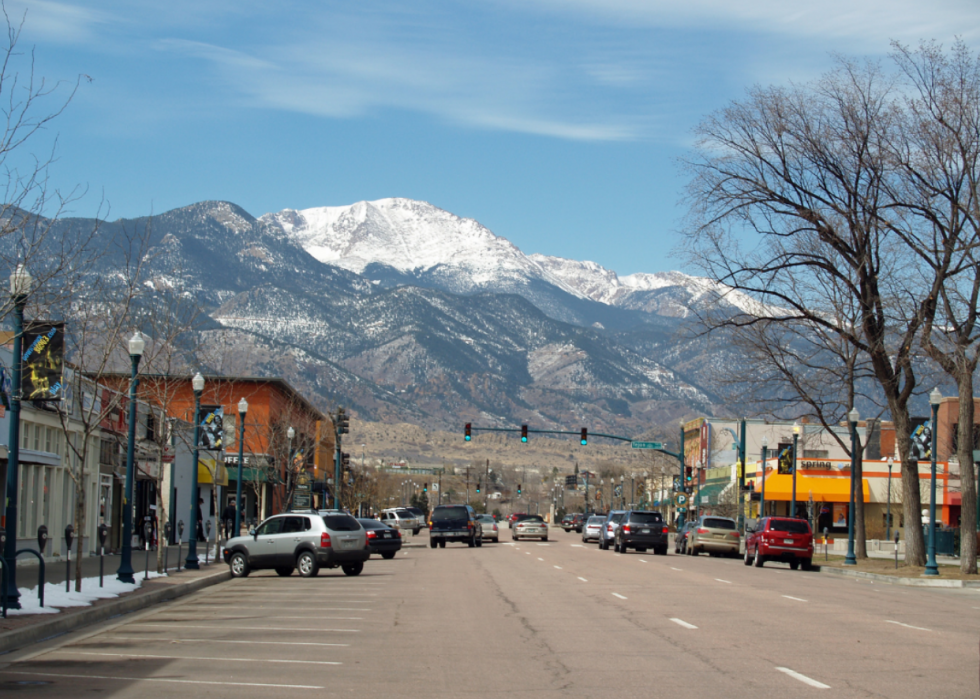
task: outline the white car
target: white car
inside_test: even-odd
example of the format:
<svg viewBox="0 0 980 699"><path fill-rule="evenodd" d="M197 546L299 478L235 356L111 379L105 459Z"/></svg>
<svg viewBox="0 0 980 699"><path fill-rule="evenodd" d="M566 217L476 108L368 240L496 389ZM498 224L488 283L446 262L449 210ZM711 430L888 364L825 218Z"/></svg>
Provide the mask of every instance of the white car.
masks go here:
<svg viewBox="0 0 980 699"><path fill-rule="evenodd" d="M582 530L582 542L587 543L593 541L599 541L600 535L605 522L605 516L590 516Z"/></svg>
<svg viewBox="0 0 980 699"><path fill-rule="evenodd" d="M499 543L499 529L496 520L490 515L482 514L477 517L482 526L482 538L494 541L495 543Z"/></svg>
<svg viewBox="0 0 980 699"><path fill-rule="evenodd" d="M541 516L537 515L529 515L512 525L512 540L517 541L521 538L538 538L542 541L548 541L548 526Z"/></svg>
<svg viewBox="0 0 980 699"><path fill-rule="evenodd" d="M416 515L406 508L390 508L382 511L380 521L390 527L404 531L412 531L413 535L417 535L425 523Z"/></svg>

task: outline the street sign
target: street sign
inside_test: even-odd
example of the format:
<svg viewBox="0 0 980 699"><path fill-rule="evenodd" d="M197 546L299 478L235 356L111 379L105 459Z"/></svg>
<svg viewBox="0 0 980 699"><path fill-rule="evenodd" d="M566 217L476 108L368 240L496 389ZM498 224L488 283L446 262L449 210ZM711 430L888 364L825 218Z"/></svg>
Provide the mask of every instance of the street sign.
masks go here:
<svg viewBox="0 0 980 699"><path fill-rule="evenodd" d="M679 505L685 505L688 499L685 493L678 493L675 497L675 502Z"/></svg>
<svg viewBox="0 0 980 699"><path fill-rule="evenodd" d="M632 441L630 446L634 449L652 449L657 450L665 448L662 442L648 442Z"/></svg>
<svg viewBox="0 0 980 699"><path fill-rule="evenodd" d="M574 475L566 475L565 480L565 488L572 488L576 487L577 483L577 477Z"/></svg>
<svg viewBox="0 0 980 699"><path fill-rule="evenodd" d="M683 513L687 512L687 508L683 506L680 506L676 508L679 513Z"/></svg>

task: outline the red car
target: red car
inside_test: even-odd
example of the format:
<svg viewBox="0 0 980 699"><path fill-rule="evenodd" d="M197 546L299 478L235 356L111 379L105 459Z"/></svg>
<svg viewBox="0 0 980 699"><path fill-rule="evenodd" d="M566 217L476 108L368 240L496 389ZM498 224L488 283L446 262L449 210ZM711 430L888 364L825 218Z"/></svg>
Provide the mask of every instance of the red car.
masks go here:
<svg viewBox="0 0 980 699"><path fill-rule="evenodd" d="M758 520L755 529L747 534L744 562L747 566L753 564L757 567L762 567L766 561L776 561L788 563L794 571L802 565L803 571L812 569L813 545L813 537L809 523L805 520L786 517L766 517Z"/></svg>

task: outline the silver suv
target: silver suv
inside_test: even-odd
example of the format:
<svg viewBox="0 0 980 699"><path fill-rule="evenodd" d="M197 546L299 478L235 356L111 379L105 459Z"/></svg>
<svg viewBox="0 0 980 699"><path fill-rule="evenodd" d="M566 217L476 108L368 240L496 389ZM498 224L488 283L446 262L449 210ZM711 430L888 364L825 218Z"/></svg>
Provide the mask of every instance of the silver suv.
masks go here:
<svg viewBox="0 0 980 699"><path fill-rule="evenodd" d="M321 567L332 568L340 566L346 575L359 575L370 554L367 544L366 532L357 520L348 513L338 512L304 513L289 512L270 517L246 535L232 538L224 544L223 553L224 561L230 565L232 577L246 577L252 570L273 569L281 576L289 576L295 568L304 577L316 577Z"/></svg>
<svg viewBox="0 0 980 699"><path fill-rule="evenodd" d="M420 516L413 512L408 508L403 507L386 509L382 511L380 521L390 527L404 531L411 530L413 535L417 535L425 523L424 516Z"/></svg>

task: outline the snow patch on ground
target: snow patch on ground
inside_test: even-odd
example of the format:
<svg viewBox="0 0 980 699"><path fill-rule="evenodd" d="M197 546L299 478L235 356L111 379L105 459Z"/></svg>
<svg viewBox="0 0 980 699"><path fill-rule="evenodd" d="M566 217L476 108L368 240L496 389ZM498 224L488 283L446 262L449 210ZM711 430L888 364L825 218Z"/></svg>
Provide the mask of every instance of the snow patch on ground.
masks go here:
<svg viewBox="0 0 980 699"><path fill-rule="evenodd" d="M134 573L135 584L124 583L116 579L114 572L103 577L104 586L99 588L99 577L82 578L82 592L74 592L75 582L71 582L71 592L66 592L64 583L46 583L44 589L45 607L40 607L37 586L28 589L19 587L21 610L8 609L8 616L58 613L65 608L91 606L96 600L114 598L141 587L144 579L144 571ZM162 577L160 573L150 571L148 578Z"/></svg>

